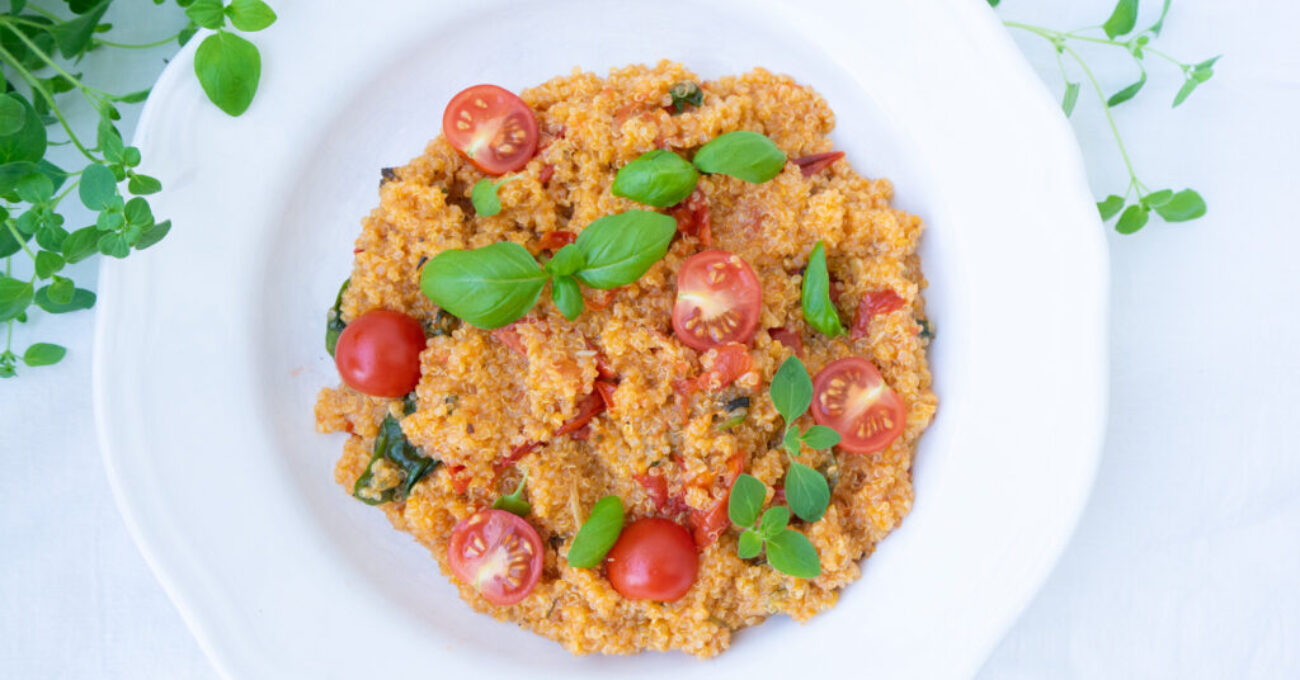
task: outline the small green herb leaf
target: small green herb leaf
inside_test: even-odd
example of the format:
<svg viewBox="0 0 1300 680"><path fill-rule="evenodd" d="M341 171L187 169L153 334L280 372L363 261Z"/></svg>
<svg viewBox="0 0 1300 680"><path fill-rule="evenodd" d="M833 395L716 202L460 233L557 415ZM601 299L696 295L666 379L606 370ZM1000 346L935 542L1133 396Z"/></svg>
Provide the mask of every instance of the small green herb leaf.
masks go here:
<svg viewBox="0 0 1300 680"><path fill-rule="evenodd" d="M835 337L845 334L845 330L841 322L835 306L830 297L830 283L823 241L818 241L815 245L806 268L802 285L802 309L805 320L814 328L828 337Z"/></svg>
<svg viewBox="0 0 1300 680"><path fill-rule="evenodd" d="M624 524L624 511L621 499L617 496L610 495L601 499L594 505L588 518L579 529L565 559L571 567L582 568L589 568L597 566L616 542Z"/></svg>
<svg viewBox="0 0 1300 680"><path fill-rule="evenodd" d="M711 174L726 174L756 184L768 181L780 174L786 163L786 155L766 136L752 131L737 131L724 134L712 140L699 149L694 158L694 164L700 171Z"/></svg>
<svg viewBox="0 0 1300 680"><path fill-rule="evenodd" d="M582 250L572 243L562 247L543 268L553 276L569 276L577 272L586 266L586 260Z"/></svg>
<svg viewBox="0 0 1300 680"><path fill-rule="evenodd" d="M1140 198L1140 202L1147 207L1154 208L1165 204L1169 202L1173 195L1172 190L1164 189L1147 194Z"/></svg>
<svg viewBox="0 0 1300 680"><path fill-rule="evenodd" d="M1125 204L1124 198L1117 195L1111 195L1096 204L1103 222L1108 221L1122 210Z"/></svg>
<svg viewBox="0 0 1300 680"><path fill-rule="evenodd" d="M1171 5L1172 0L1164 0L1161 13L1155 23L1146 30L1155 36L1159 35L1163 28L1163 23L1167 15Z"/></svg>
<svg viewBox="0 0 1300 680"><path fill-rule="evenodd" d="M143 230L134 247L138 250L143 250L157 243L163 239L170 230L171 226L171 220L163 220L165 221L155 223L151 226Z"/></svg>
<svg viewBox="0 0 1300 680"><path fill-rule="evenodd" d="M194 63L195 72L205 93L212 102L229 115L238 116L250 106L256 91L260 77L260 53L252 43L236 35L223 31L219 31L204 38L195 54Z"/></svg>
<svg viewBox="0 0 1300 680"><path fill-rule="evenodd" d="M505 510L521 517L527 517L531 512L531 505L521 497L528 478L528 470L524 468L521 480L512 494L498 497L493 503L491 507L495 509Z"/></svg>
<svg viewBox="0 0 1300 680"><path fill-rule="evenodd" d="M184 10L187 17L201 28L220 29L225 23L225 15L221 0L195 0Z"/></svg>
<svg viewBox="0 0 1300 680"><path fill-rule="evenodd" d="M490 217L497 215L501 210L501 205L498 190L500 186L519 177L517 174L494 182L488 178L484 178L475 183L471 191L471 202L479 216Z"/></svg>
<svg viewBox="0 0 1300 680"><path fill-rule="evenodd" d="M790 512L785 506L775 506L768 509L763 515L761 523L757 531L764 540L769 540L777 536L788 525Z"/></svg>
<svg viewBox="0 0 1300 680"><path fill-rule="evenodd" d="M237 29L247 32L254 32L262 30L273 24L277 18L276 14L263 0L231 0L231 4L224 11L230 16L231 22Z"/></svg>
<svg viewBox="0 0 1300 680"><path fill-rule="evenodd" d="M128 183L128 189L132 194L139 195L147 195L156 193L162 189L161 182L157 179L150 176L132 173L129 178Z"/></svg>
<svg viewBox="0 0 1300 680"><path fill-rule="evenodd" d="M91 210L98 211L108 207L113 198L117 195L116 178L108 167L101 165L94 164L86 167L82 175L78 189L78 193L84 205Z"/></svg>
<svg viewBox="0 0 1300 680"><path fill-rule="evenodd" d="M1157 213L1167 222L1181 222L1196 219L1206 214L1206 204L1196 191L1189 189L1185 189L1173 195L1167 202L1154 207Z"/></svg>
<svg viewBox="0 0 1300 680"><path fill-rule="evenodd" d="M48 343L35 343L27 348L23 355L23 362L30 367L36 367L56 364L64 358L67 349L59 345Z"/></svg>
<svg viewBox="0 0 1300 680"><path fill-rule="evenodd" d="M14 318L23 313L32 302L34 293L32 283L7 276L0 275L0 321L6 321Z"/></svg>
<svg viewBox="0 0 1300 680"><path fill-rule="evenodd" d="M1117 92L1107 100L1107 106L1114 107L1133 98L1144 86L1147 79L1147 72L1142 68L1139 80Z"/></svg>
<svg viewBox="0 0 1300 680"><path fill-rule="evenodd" d="M552 279L552 298L559 311L570 321L576 320L581 314L584 308L584 302L578 282L571 276L557 276Z"/></svg>
<svg viewBox="0 0 1300 680"><path fill-rule="evenodd" d="M1124 35L1132 31L1136 23L1138 6L1138 0L1119 0L1111 15L1102 27L1109 38L1113 38Z"/></svg>
<svg viewBox="0 0 1300 680"><path fill-rule="evenodd" d="M339 336L347 325L341 318L341 310L342 298L350 284L350 276L341 285L338 291L334 305L327 313L325 337L325 346L329 355L333 358Z"/></svg>
<svg viewBox="0 0 1300 680"><path fill-rule="evenodd" d="M436 459L423 456L418 448L409 443L400 426L400 422L390 414L385 416L375 440L372 456L364 472L354 484L353 495L367 504L374 505L406 498L417 483L441 463ZM401 475L388 474L374 470L377 465L390 466Z"/></svg>
<svg viewBox="0 0 1300 680"><path fill-rule="evenodd" d="M1076 82L1066 82L1066 88L1063 96L1062 105L1062 109L1067 118L1071 115L1077 103L1078 96L1080 89L1080 84Z"/></svg>
<svg viewBox="0 0 1300 680"><path fill-rule="evenodd" d="M841 436L833 429L824 425L812 425L801 437L803 443L813 449L821 450L831 448L840 442Z"/></svg>
<svg viewBox="0 0 1300 680"><path fill-rule="evenodd" d="M828 506L830 498L829 486L824 476L802 463L792 462L785 479L786 498L795 515L807 522L815 522L823 516Z"/></svg>
<svg viewBox="0 0 1300 680"><path fill-rule="evenodd" d="M94 293L86 289L74 288L71 280L56 275L54 282L37 290L34 297L35 304L47 312L54 314L67 313L87 309L94 305L96 298Z"/></svg>
<svg viewBox="0 0 1300 680"><path fill-rule="evenodd" d="M47 250L40 250L36 255L34 265L37 276L41 279L48 279L63 268L65 261L62 256L54 252Z"/></svg>
<svg viewBox="0 0 1300 680"><path fill-rule="evenodd" d="M774 406L787 424L791 423L805 412L812 403L813 385L807 370L797 357L789 356L781 365L773 376L769 389L769 394Z"/></svg>
<svg viewBox="0 0 1300 680"><path fill-rule="evenodd" d="M819 576L821 572L820 560L814 546L804 535L792 529L785 529L774 537L766 541L767 558L770 565L782 573L800 578L810 579Z"/></svg>
<svg viewBox="0 0 1300 680"><path fill-rule="evenodd" d="M739 537L737 555L743 559L750 559L755 557L762 551L763 540L755 529L750 528L742 532Z"/></svg>
<svg viewBox="0 0 1300 680"><path fill-rule="evenodd" d="M787 429L783 437L783 446L791 456L797 457L801 455L801 443L800 434L796 426L790 425Z"/></svg>
<svg viewBox="0 0 1300 680"><path fill-rule="evenodd" d="M549 277L523 246L510 242L503 242L472 250L447 250L429 260L422 269L421 289L435 304L468 323L489 330L505 326L526 314L535 304Z"/></svg>
<svg viewBox="0 0 1300 680"><path fill-rule="evenodd" d="M732 523L741 527L748 527L753 525L758 519L761 508L766 496L766 486L757 478L746 473L738 476L731 490L728 505L728 516Z"/></svg>
<svg viewBox="0 0 1300 680"><path fill-rule="evenodd" d="M676 220L668 215L642 210L633 210L600 218L587 226L578 236L573 245L581 251L587 265L574 274L583 284L593 288L610 289L636 282L651 266L663 258L676 231Z"/></svg>
<svg viewBox="0 0 1300 680"><path fill-rule="evenodd" d="M1116 231L1122 234L1131 234L1141 229L1147 222L1149 218L1149 209L1145 206L1138 204L1134 204L1125 209L1115 227Z"/></svg>
<svg viewBox="0 0 1300 680"><path fill-rule="evenodd" d="M688 106L700 107L703 102L703 92L699 85L692 81L681 81L670 87L669 94L676 113L681 113Z"/></svg>
<svg viewBox="0 0 1300 680"><path fill-rule="evenodd" d="M619 169L610 193L644 204L662 208L672 206L689 196L694 190L699 176L694 166L673 152L661 149L655 149L642 155Z"/></svg>
<svg viewBox="0 0 1300 680"><path fill-rule="evenodd" d="M92 5L86 7L86 12L75 18L63 23L57 24L51 27L50 31L54 38L61 54L65 58L72 59L84 53L90 45L93 36L100 20L108 10L112 0L100 0Z"/></svg>
<svg viewBox="0 0 1300 680"><path fill-rule="evenodd" d="M6 94L0 97L0 136L6 136L14 134L22 129L26 121L26 108L21 99L14 95Z"/></svg>

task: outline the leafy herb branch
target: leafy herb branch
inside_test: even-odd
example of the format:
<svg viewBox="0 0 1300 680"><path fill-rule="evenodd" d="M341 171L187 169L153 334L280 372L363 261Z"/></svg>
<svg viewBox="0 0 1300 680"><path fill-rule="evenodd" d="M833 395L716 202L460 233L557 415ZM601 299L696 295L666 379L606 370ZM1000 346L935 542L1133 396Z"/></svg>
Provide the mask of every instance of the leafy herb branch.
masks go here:
<svg viewBox="0 0 1300 680"><path fill-rule="evenodd" d="M177 34L143 44L122 43L102 37L113 28L102 20L114 0L64 0L69 17L23 0L13 0L0 16L0 62L5 76L0 98L0 255L5 262L0 279L0 323L4 324L4 347L0 355L0 377L14 377L20 363L32 368L57 363L67 354L62 345L34 342L20 354L14 351L14 325L28 322L33 305L52 315L86 309L95 304L94 292L77 287L66 268L97 254L119 258L157 243L170 231L170 221L156 219L146 197L162 190L161 181L140 171L141 150L125 143L117 124L121 117L119 106L144 102L150 89L117 94L92 85L73 69L102 49L143 49L187 41L201 26L216 30L201 43L195 62L196 75L210 99L230 115L242 113L251 101L260 75L260 55L252 44L224 29L227 19L238 31L259 31L275 21L275 13L261 0L175 0L191 21ZM68 95L75 93L98 116L93 135L75 128L67 116ZM73 230L66 228L64 199L75 192L82 204L97 214L94 224ZM85 163L79 170L66 170L47 158L51 149L69 144Z"/></svg>
<svg viewBox="0 0 1300 680"><path fill-rule="evenodd" d="M792 355L784 361L775 374L769 387L769 394L774 405L784 420L785 428L782 438L783 445L792 459L786 475L785 485L786 497L794 514L805 521L814 522L821 518L829 505L830 491L826 478L814 469L796 460L801 454L801 447L805 445L813 449L828 449L839 443L841 437L835 430L824 425L813 425L801 433L795 421L811 407L814 390L812 380L802 362Z"/></svg>
<svg viewBox="0 0 1300 680"><path fill-rule="evenodd" d="M1185 189L1176 192L1170 189L1153 190L1140 179L1111 110L1133 98L1144 88L1148 78L1146 57L1154 56L1178 69L1183 78L1183 84L1172 101L1173 108L1179 106L1202 84L1211 79L1218 56L1196 62L1184 62L1150 45L1160 35L1173 0L1163 0L1157 21L1137 31L1139 0L1119 0L1103 25L1064 31L1011 21L1003 21L1007 27L1028 32L1047 40L1054 48L1065 88L1061 106L1067 116L1073 114L1082 84L1073 79L1066 58L1076 67L1099 100L1129 177L1129 182L1123 194L1112 194L1096 204L1104 222L1119 215L1115 228L1119 233L1132 234L1146 225L1153 211L1167 222L1182 222L1199 218L1206 213L1206 203L1195 190ZM1108 96L1076 45L1099 45L1122 49L1130 55L1140 74L1135 82ZM1001 0L988 0L990 6L997 7Z"/></svg>

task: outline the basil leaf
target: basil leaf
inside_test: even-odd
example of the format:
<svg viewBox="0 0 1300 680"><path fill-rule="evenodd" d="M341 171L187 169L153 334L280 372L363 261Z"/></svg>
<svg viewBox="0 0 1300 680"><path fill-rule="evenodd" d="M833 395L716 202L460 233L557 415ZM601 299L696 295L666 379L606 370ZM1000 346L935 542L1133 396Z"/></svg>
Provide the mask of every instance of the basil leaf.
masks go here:
<svg viewBox="0 0 1300 680"><path fill-rule="evenodd" d="M655 149L640 156L619 169L610 193L644 204L662 208L671 206L686 198L694 191L699 176L694 166L673 152L661 149Z"/></svg>
<svg viewBox="0 0 1300 680"><path fill-rule="evenodd" d="M796 356L790 356L781 365L773 376L769 389L769 395L775 407L787 424L792 422L808 410L812 402L813 392L812 380L802 362Z"/></svg>
<svg viewBox="0 0 1300 680"><path fill-rule="evenodd" d="M592 288L609 289L629 284L640 278L650 267L663 258L677 229L675 219L670 216L645 210L633 210L600 218L592 222L579 234L574 243L584 256L587 265L574 274L579 281Z"/></svg>
<svg viewBox="0 0 1300 680"><path fill-rule="evenodd" d="M823 241L818 241L811 254L804 275L802 286L802 309L805 320L815 329L832 338L846 334L835 306L830 297L830 284Z"/></svg>
<svg viewBox="0 0 1300 680"><path fill-rule="evenodd" d="M840 442L841 438L840 434L830 427L823 425L812 425L801 437L802 441L811 448L820 450L831 448Z"/></svg>
<svg viewBox="0 0 1300 680"><path fill-rule="evenodd" d="M758 532L764 540L769 540L782 532L788 524L790 512L789 509L783 506L774 506L766 511L763 516Z"/></svg>
<svg viewBox="0 0 1300 680"><path fill-rule="evenodd" d="M507 325L523 316L534 306L549 277L523 246L510 242L503 242L472 250L447 250L425 263L421 276L421 289L430 300L453 315L477 327L490 330Z"/></svg>
<svg viewBox="0 0 1300 680"><path fill-rule="evenodd" d="M208 98L228 115L238 116L248 109L256 92L261 70L260 54L256 46L243 38L222 30L204 37L195 54L194 61L195 74Z"/></svg>
<svg viewBox="0 0 1300 680"><path fill-rule="evenodd" d="M560 249L544 267L545 271L554 276L570 276L586 266L586 260L581 249L573 244L567 244Z"/></svg>
<svg viewBox="0 0 1300 680"><path fill-rule="evenodd" d="M739 535L737 553L740 558L745 559L750 559L756 556L761 552L763 541L759 534L753 529L747 529Z"/></svg>
<svg viewBox="0 0 1300 680"><path fill-rule="evenodd" d="M59 345L50 343L35 343L27 348L23 355L23 362L30 367L36 367L56 364L64 358L67 349Z"/></svg>
<svg viewBox="0 0 1300 680"><path fill-rule="evenodd" d="M601 499L594 505L588 518L579 529L565 558L570 566L578 568L589 568L597 566L616 542L624 524L624 512L621 498L611 495Z"/></svg>
<svg viewBox="0 0 1300 680"><path fill-rule="evenodd" d="M1175 194L1166 202L1155 207L1156 212L1167 222L1181 222L1199 218L1206 213L1206 205L1204 201L1196 191L1190 189L1186 189Z"/></svg>
<svg viewBox="0 0 1300 680"><path fill-rule="evenodd" d="M440 464L439 460L421 455L419 449L409 443L401 429L399 421L391 415L386 415L376 437L372 456L365 470L354 484L353 495L367 504L376 505L395 500L404 500L419 481ZM399 479L379 472L381 479L376 479L375 465L381 461L394 467L401 472Z"/></svg>
<svg viewBox="0 0 1300 680"><path fill-rule="evenodd" d="M350 276L341 285L336 296L336 300L333 306L327 313L327 319L325 335L325 346L329 355L333 358L339 336L346 326L341 317L341 309L342 297L350 285Z"/></svg>
<svg viewBox="0 0 1300 680"><path fill-rule="evenodd" d="M767 557L769 564L780 572L800 578L810 579L819 576L821 572L820 560L815 548L803 534L791 529L785 529L776 536L766 542Z"/></svg>
<svg viewBox="0 0 1300 680"><path fill-rule="evenodd" d="M756 184L768 181L780 174L786 163L786 155L766 136L752 131L737 131L721 135L701 147L694 157L694 164L700 171L711 174L725 174Z"/></svg>
<svg viewBox="0 0 1300 680"><path fill-rule="evenodd" d="M552 298L558 309L569 321L573 321L580 316L584 308L584 301L579 287L575 279L571 276L558 276L552 279Z"/></svg>
<svg viewBox="0 0 1300 680"><path fill-rule="evenodd" d="M728 516L733 524L743 527L748 527L754 524L758 519L761 508L766 496L766 486L754 476L747 474L740 474L731 490L728 505Z"/></svg>
<svg viewBox="0 0 1300 680"><path fill-rule="evenodd" d="M681 81L670 87L669 94L676 113L681 113L688 106L700 107L703 102L703 92L699 85L692 81Z"/></svg>
<svg viewBox="0 0 1300 680"><path fill-rule="evenodd" d="M786 499L795 515L807 522L815 522L823 516L829 504L830 493L827 481L821 474L812 468L794 461L787 472L785 483Z"/></svg>

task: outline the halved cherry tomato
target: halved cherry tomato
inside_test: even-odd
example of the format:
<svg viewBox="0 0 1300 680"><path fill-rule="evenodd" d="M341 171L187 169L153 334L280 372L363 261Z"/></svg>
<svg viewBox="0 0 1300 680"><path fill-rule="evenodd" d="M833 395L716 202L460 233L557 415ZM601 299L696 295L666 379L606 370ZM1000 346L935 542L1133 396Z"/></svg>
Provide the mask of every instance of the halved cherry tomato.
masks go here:
<svg viewBox="0 0 1300 680"><path fill-rule="evenodd" d="M536 118L526 103L516 95L498 86L487 84L480 84L465 89L453 97L443 113L443 133L449 143L478 169L490 175L501 175L523 167L535 155L538 137Z"/></svg>
<svg viewBox="0 0 1300 680"><path fill-rule="evenodd" d="M811 410L815 421L820 424L829 426L841 435L840 449L852 453L869 453L885 449L902 433L905 423L905 408L901 399L884 381L876 367L868 360L858 357L850 357L833 361L821 370L814 379L814 396Z"/></svg>
<svg viewBox="0 0 1300 680"><path fill-rule="evenodd" d="M678 523L662 518L644 518L627 525L606 557L606 573L615 590L628 599L670 602L680 599L695 582L699 566L697 550L689 532Z"/></svg>
<svg viewBox="0 0 1300 680"><path fill-rule="evenodd" d="M523 600L533 589L542 571L544 556L542 542L536 530L525 519L503 510L483 509L459 522L453 529L448 549L448 557L453 574L476 589L485 599L497 606L513 605Z"/></svg>
<svg viewBox="0 0 1300 680"><path fill-rule="evenodd" d="M426 343L424 331L419 322L403 313L387 310L373 310L353 319L340 333L335 350L335 363L342 380L356 391L379 397L400 397L414 389L420 378L420 354Z"/></svg>
<svg viewBox="0 0 1300 680"><path fill-rule="evenodd" d="M677 294L672 317L674 331L681 341L692 348L703 351L717 345L729 342L748 343L754 335L761 311L762 299L761 285L752 268L738 256L722 250L706 250L691 256L684 261L677 275Z"/></svg>
<svg viewBox="0 0 1300 680"><path fill-rule="evenodd" d="M855 339L865 337L868 333L871 319L876 315L889 313L900 309L904 306L905 300L891 289L871 291L865 294L861 300L851 332L851 337Z"/></svg>
<svg viewBox="0 0 1300 680"><path fill-rule="evenodd" d="M708 392L715 392L729 386L753 367L753 359L745 345L733 341L710 349L701 357L701 363L705 370L697 379L700 388Z"/></svg>

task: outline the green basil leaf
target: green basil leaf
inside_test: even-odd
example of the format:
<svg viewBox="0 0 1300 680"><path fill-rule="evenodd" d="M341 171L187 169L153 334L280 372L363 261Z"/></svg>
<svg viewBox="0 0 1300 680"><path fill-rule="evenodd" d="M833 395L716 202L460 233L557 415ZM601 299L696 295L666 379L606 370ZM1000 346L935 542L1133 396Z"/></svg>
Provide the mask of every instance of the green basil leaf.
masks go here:
<svg viewBox="0 0 1300 680"><path fill-rule="evenodd" d="M590 514L578 531L565 558L571 567L582 568L589 568L597 566L616 542L624 525L624 511L621 499L617 496L610 495L600 499L593 507Z"/></svg>
<svg viewBox="0 0 1300 680"><path fill-rule="evenodd" d="M7 276L0 276L0 322L12 319L23 313L32 302L34 293L32 283Z"/></svg>
<svg viewBox="0 0 1300 680"><path fill-rule="evenodd" d="M367 504L374 505L395 500L401 501L408 497L415 485L440 464L439 460L422 455L419 449L408 441L400 426L400 422L390 414L385 416L375 440L372 456L364 472L354 484L353 495ZM400 471L400 480L385 474L376 480L375 465L381 460Z"/></svg>
<svg viewBox="0 0 1300 680"><path fill-rule="evenodd" d="M186 16L197 25L203 28L219 29L225 24L225 13L222 4L222 0L195 0L185 10Z"/></svg>
<svg viewBox="0 0 1300 680"><path fill-rule="evenodd" d="M561 248L543 268L553 276L571 276L586 266L586 260L582 250L574 244L570 243Z"/></svg>
<svg viewBox="0 0 1300 680"><path fill-rule="evenodd" d="M786 473L785 486L787 502L795 515L807 522L815 522L823 516L829 504L830 496L829 486L826 478L812 468L794 461Z"/></svg>
<svg viewBox="0 0 1300 680"><path fill-rule="evenodd" d="M1129 206L1121 215L1115 227L1116 231L1122 234L1131 234L1141 229L1147 222L1149 218L1149 209L1145 206L1138 204L1134 204Z"/></svg>
<svg viewBox="0 0 1300 680"><path fill-rule="evenodd" d="M338 291L334 305L327 313L327 318L325 336L325 346L329 355L333 358L339 336L346 326L341 317L341 310L342 298L350 284L350 276L341 285Z"/></svg>
<svg viewBox="0 0 1300 680"><path fill-rule="evenodd" d="M737 553L740 558L745 559L750 559L756 557L760 552L762 548L763 540L755 530L751 528L746 530L740 534L738 541L738 548Z"/></svg>
<svg viewBox="0 0 1300 680"><path fill-rule="evenodd" d="M815 578L821 574L820 560L815 548L805 536L792 529L786 529L766 542L766 547L768 562L775 569L783 573L800 578L809 579Z"/></svg>
<svg viewBox="0 0 1300 680"><path fill-rule="evenodd" d="M766 136L752 131L737 131L721 135L701 147L694 157L694 164L700 171L711 174L726 174L756 184L768 181L780 174L786 163L786 155Z"/></svg>
<svg viewBox="0 0 1300 680"><path fill-rule="evenodd" d="M171 226L170 219L155 223L144 229L139 238L133 246L138 250L143 250L155 244L163 239L170 230Z"/></svg>
<svg viewBox="0 0 1300 680"><path fill-rule="evenodd" d="M812 403L813 393L813 386L811 378L801 360L792 355L786 358L774 375L769 387L769 394L774 406L788 425L806 412Z"/></svg>
<svg viewBox="0 0 1300 680"><path fill-rule="evenodd" d="M585 285L599 289L609 289L633 283L665 255L677 228L675 219L668 215L642 210L633 210L600 218L587 226L578 236L573 244L582 252L586 262L586 266L573 275Z"/></svg>
<svg viewBox="0 0 1300 680"><path fill-rule="evenodd" d="M56 275L54 282L37 290L34 297L35 304L47 312L54 314L66 313L91 308L95 304L96 296L92 291L73 287L71 280Z"/></svg>
<svg viewBox="0 0 1300 680"><path fill-rule="evenodd" d="M472 250L448 250L434 257L424 265L421 276L421 289L430 300L453 315L477 327L490 330L507 325L523 316L534 306L549 277L523 246L510 242L503 242Z"/></svg>
<svg viewBox="0 0 1300 680"><path fill-rule="evenodd" d="M584 308L584 301L577 281L571 276L558 276L552 279L552 299L562 314L570 321L576 320L581 314Z"/></svg>
<svg viewBox="0 0 1300 680"><path fill-rule="evenodd" d="M273 24L277 18L276 13L263 0L231 0L231 3L225 10L234 26L241 31L254 32L262 30Z"/></svg>
<svg viewBox="0 0 1300 680"><path fill-rule="evenodd" d="M760 536L765 540L769 540L782 532L788 525L790 513L789 509L784 506L775 506L768 509L763 515L761 523L758 529Z"/></svg>
<svg viewBox="0 0 1300 680"><path fill-rule="evenodd" d="M655 149L642 155L619 169L611 189L611 193L647 205L663 208L674 205L687 197L694 191L699 175L694 166L673 152L661 149Z"/></svg>
<svg viewBox="0 0 1300 680"><path fill-rule="evenodd" d="M818 241L814 247L805 270L802 286L802 309L805 320L815 329L832 338L846 334L835 306L830 297L830 283L823 241Z"/></svg>
<svg viewBox="0 0 1300 680"><path fill-rule="evenodd" d="M26 365L33 367L52 365L62 360L66 354L66 349L60 345L49 343L35 343L27 348L23 355L23 360Z"/></svg>
<svg viewBox="0 0 1300 680"><path fill-rule="evenodd" d="M1107 100L1107 106L1114 107L1133 98L1142 88L1147 80L1147 72L1142 68L1139 80L1117 92Z"/></svg>
<svg viewBox="0 0 1300 680"><path fill-rule="evenodd" d="M703 103L703 92L699 85L692 81L681 81L670 87L669 94L676 113L682 113L687 106L700 107Z"/></svg>
<svg viewBox="0 0 1300 680"><path fill-rule="evenodd" d="M196 76L209 99L228 115L239 116L250 106L258 86L261 64L259 51L252 43L240 37L224 31L220 31L204 38L195 54L194 65Z"/></svg>
<svg viewBox="0 0 1300 680"><path fill-rule="evenodd" d="M1096 204L1103 222L1107 221L1117 214L1124 207L1125 203L1124 198L1117 195L1111 195L1102 201Z"/></svg>
<svg viewBox="0 0 1300 680"><path fill-rule="evenodd" d="M748 527L753 525L758 519L761 508L766 496L766 486L755 477L746 473L738 476L731 490L728 505L728 516L732 523L741 527Z"/></svg>
<svg viewBox="0 0 1300 680"><path fill-rule="evenodd" d="M1181 222L1196 219L1206 214L1206 204L1196 190L1186 189L1175 194L1166 202L1155 207L1156 212L1167 222Z"/></svg>
<svg viewBox="0 0 1300 680"><path fill-rule="evenodd" d="M813 449L821 450L830 448L836 445L840 442L841 438L840 434L830 427L823 425L812 425L801 437L803 443Z"/></svg>
<svg viewBox="0 0 1300 680"><path fill-rule="evenodd" d="M1136 23L1138 7L1138 0L1119 0L1111 15L1102 27L1108 37L1112 39L1126 34L1132 31Z"/></svg>
<svg viewBox="0 0 1300 680"><path fill-rule="evenodd" d="M527 517L531 512L531 504L522 499L522 493L528 478L528 472L526 468L523 471L523 476L512 494L498 497L493 503L491 507L494 509L504 510L521 517Z"/></svg>

